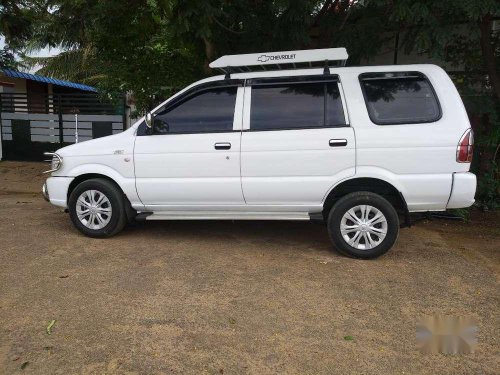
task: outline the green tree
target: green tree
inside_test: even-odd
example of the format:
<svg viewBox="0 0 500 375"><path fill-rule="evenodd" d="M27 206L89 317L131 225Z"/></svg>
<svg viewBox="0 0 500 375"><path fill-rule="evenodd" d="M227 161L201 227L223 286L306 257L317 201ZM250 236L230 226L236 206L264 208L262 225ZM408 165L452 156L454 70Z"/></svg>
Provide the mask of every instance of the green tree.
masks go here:
<svg viewBox="0 0 500 375"><path fill-rule="evenodd" d="M105 1L55 0L47 2L25 0L21 7L5 8L3 18L11 19L10 12L26 13L24 28L18 33L6 33L7 38L17 45L26 45L25 51L46 46L61 47L65 52L50 58L24 58L30 67L41 66L40 73L51 76L95 85L108 94L133 90L139 108L144 109L192 81L211 73L208 69L208 62L223 54L290 49L327 47L347 43L354 61L374 52L383 39L375 30L382 28L376 17L378 8L347 0L324 1L296 0L265 1L261 0L213 0L190 2L175 0L113 0ZM358 38L364 31L369 37ZM362 17L361 12L367 13L370 17Z"/></svg>
<svg viewBox="0 0 500 375"><path fill-rule="evenodd" d="M0 3L0 35L5 38L6 45L0 51L0 68L18 69L24 67L20 62L16 60L15 52L20 50L22 46L26 46L32 36L31 20L39 9L32 1L16 0L2 0Z"/></svg>
<svg viewBox="0 0 500 375"><path fill-rule="evenodd" d="M493 30L493 19L500 17L500 3L496 0L442 0L438 1L426 0L400 0L395 2L391 12L391 20L397 24L398 30L404 31L403 47L408 51L422 51L432 57L436 57L455 66L470 71L482 70L487 73L490 85L496 98L500 104L500 77L499 73L500 33Z"/></svg>
<svg viewBox="0 0 500 375"><path fill-rule="evenodd" d="M20 64L16 61L14 54L7 48L3 48L5 49L0 50L0 68L17 69L18 69Z"/></svg>
<svg viewBox="0 0 500 375"><path fill-rule="evenodd" d="M417 51L438 59L451 67L451 74L465 102L476 136L476 147L473 168L479 176L478 198L487 206L499 206L498 198L500 187L498 172L498 162L500 143L500 77L499 73L500 61L500 30L493 30L493 20L500 18L500 3L495 0L442 0L438 1L424 0L398 0L392 8L390 19L398 26L395 30L403 35L402 46L407 52Z"/></svg>

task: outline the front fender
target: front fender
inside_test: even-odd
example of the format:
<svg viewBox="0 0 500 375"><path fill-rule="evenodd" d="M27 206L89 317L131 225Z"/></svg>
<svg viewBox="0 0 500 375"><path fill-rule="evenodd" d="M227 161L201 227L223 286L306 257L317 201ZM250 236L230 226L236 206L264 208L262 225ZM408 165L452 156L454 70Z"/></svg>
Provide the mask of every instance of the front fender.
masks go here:
<svg viewBox="0 0 500 375"><path fill-rule="evenodd" d="M77 178L84 175L101 175L114 181L122 190L127 197L134 208L144 208L138 196L135 184L135 176L125 176L107 165L95 163L90 163L76 166L67 170L66 174L68 177Z"/></svg>

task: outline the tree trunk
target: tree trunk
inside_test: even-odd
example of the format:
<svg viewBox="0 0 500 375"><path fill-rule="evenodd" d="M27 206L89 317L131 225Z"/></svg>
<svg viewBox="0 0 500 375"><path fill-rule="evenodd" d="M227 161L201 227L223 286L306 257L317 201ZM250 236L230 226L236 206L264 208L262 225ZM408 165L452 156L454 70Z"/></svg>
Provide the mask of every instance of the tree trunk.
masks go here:
<svg viewBox="0 0 500 375"><path fill-rule="evenodd" d="M497 101L500 103L500 77L497 68L494 51L491 39L491 15L487 15L483 16L479 23L480 29L480 41L481 49L484 61Z"/></svg>
<svg viewBox="0 0 500 375"><path fill-rule="evenodd" d="M211 74L211 70L209 66L210 62L213 61L215 54L215 49L213 43L206 37L204 37L203 40L205 47L205 56L206 56L204 69L207 74Z"/></svg>

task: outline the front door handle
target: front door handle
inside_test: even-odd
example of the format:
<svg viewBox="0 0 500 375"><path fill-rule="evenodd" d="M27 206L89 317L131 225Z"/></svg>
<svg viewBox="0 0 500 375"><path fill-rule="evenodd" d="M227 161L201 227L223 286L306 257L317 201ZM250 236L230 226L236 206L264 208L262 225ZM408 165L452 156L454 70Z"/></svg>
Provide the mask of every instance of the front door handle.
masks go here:
<svg viewBox="0 0 500 375"><path fill-rule="evenodd" d="M215 143L214 148L217 150L229 150L231 147L231 143L227 142L217 142L219 143Z"/></svg>
<svg viewBox="0 0 500 375"><path fill-rule="evenodd" d="M332 147L342 147L347 145L347 140L345 139L330 139L329 142L329 146Z"/></svg>

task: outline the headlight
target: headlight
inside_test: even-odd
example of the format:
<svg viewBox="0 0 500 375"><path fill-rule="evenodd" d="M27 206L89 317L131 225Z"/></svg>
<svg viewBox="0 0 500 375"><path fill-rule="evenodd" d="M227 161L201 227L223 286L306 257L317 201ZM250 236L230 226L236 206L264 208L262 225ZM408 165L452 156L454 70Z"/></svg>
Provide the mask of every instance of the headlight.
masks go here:
<svg viewBox="0 0 500 375"><path fill-rule="evenodd" d="M62 157L55 153L45 152L44 155L48 156L52 156L52 159L50 160L45 160L51 162L51 165L50 170L48 170L42 173L50 173L59 170L62 165Z"/></svg>

